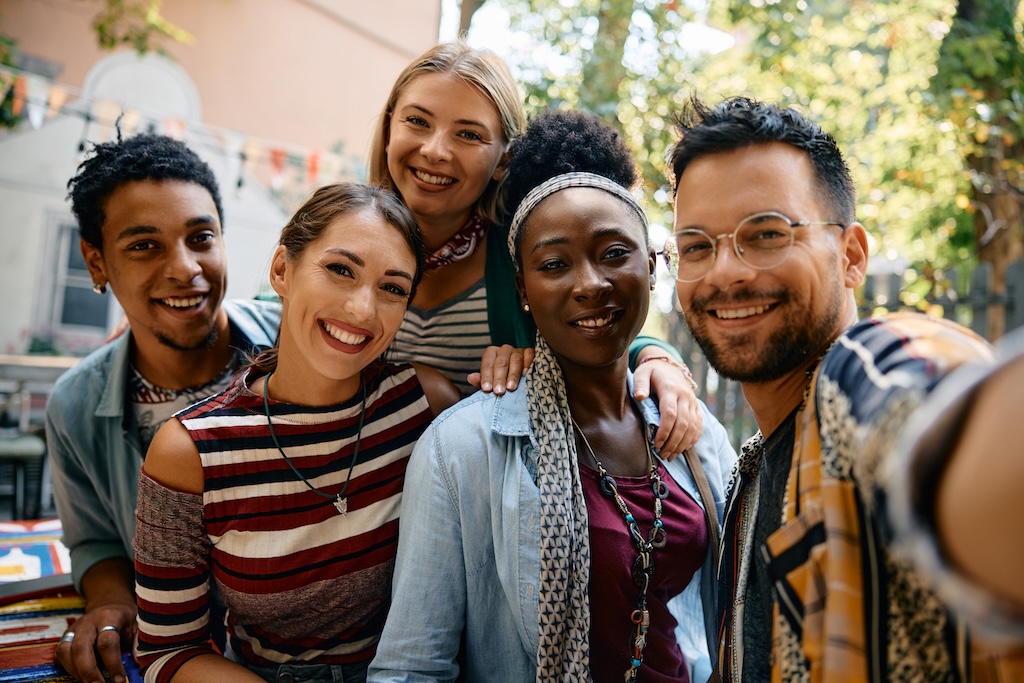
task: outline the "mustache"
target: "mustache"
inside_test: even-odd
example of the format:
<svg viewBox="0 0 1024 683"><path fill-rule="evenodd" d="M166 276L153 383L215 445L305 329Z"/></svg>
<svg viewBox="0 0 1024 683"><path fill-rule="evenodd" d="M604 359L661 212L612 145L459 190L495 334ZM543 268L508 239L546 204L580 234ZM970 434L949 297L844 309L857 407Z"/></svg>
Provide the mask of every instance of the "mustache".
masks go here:
<svg viewBox="0 0 1024 683"><path fill-rule="evenodd" d="M719 291L707 296L693 298L689 305L693 313L705 313L708 308L715 308L721 306L734 306L757 302L762 303L768 299L776 303L787 303L791 297L789 290L783 288L772 290L756 290L745 288L727 292Z"/></svg>

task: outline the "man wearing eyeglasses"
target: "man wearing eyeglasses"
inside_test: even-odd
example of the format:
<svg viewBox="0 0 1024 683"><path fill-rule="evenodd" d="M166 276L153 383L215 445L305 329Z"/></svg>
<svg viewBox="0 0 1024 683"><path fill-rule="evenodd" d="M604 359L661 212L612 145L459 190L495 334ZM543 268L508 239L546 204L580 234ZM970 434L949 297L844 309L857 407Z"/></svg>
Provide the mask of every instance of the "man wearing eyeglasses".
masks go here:
<svg viewBox="0 0 1024 683"><path fill-rule="evenodd" d="M988 443L1024 400L1024 360L1001 366L1018 380L991 380L992 352L983 340L962 327L911 313L858 323L854 290L863 280L868 261L867 231L855 218L855 189L847 166L833 138L795 111L736 97L711 108L694 99L679 123L681 138L670 153L675 179L675 231L661 254L677 279L677 292L687 325L714 368L723 376L740 381L760 430L744 446L727 505L719 579L720 623L719 670L726 681L953 681L985 667L1008 676L1024 675L1024 658L968 637L960 616L967 611L991 631L1024 638L1024 593L1018 580L1024 564L1020 530L1021 496L985 496L1002 476L1016 477L1017 492L1024 483L1024 453L1003 441L1003 471ZM942 474L965 470L984 474L974 482Z"/></svg>

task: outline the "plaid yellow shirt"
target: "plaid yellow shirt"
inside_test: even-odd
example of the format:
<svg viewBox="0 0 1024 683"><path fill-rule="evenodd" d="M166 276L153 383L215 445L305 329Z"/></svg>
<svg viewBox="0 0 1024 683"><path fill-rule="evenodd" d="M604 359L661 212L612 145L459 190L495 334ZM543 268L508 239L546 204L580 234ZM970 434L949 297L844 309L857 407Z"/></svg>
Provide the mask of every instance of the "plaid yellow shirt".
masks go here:
<svg viewBox="0 0 1024 683"><path fill-rule="evenodd" d="M745 445L727 503L721 573L719 668L725 681L739 681L743 672L742 645L754 638L771 637L771 680L818 682L1024 680L1024 652L983 653L932 590L930 584L894 548L884 508L887 458L902 456L892 448L909 415L947 374L965 362L992 359L990 347L972 332L948 322L914 314L897 314L856 324L836 341L814 372L805 405L797 412L794 444L780 528L768 537L765 549L752 547L761 438L759 433ZM771 633L744 633L742 619L743 592L752 562L766 562L773 602Z"/></svg>

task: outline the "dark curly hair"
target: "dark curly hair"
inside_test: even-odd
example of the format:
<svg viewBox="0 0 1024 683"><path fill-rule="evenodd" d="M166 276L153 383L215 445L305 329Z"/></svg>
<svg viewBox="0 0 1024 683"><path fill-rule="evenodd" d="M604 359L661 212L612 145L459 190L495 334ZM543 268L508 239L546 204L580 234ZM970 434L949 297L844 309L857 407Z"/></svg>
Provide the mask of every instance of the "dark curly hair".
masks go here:
<svg viewBox="0 0 1024 683"><path fill-rule="evenodd" d="M530 121L524 135L515 140L511 147L504 188L504 200L509 219L530 190L555 176L571 172L589 172L606 177L630 190L637 184L639 174L631 152L618 132L595 115L586 112L566 110L547 110Z"/></svg>
<svg viewBox="0 0 1024 683"><path fill-rule="evenodd" d="M195 183L205 188L213 199L223 230L223 210L217 181L210 167L193 151L183 143L166 136L153 134L141 134L128 138L94 145L90 155L79 165L76 176L68 182L68 195L83 239L98 250L103 248L102 227L105 221L105 204L111 194L122 184L133 181L154 180L175 180Z"/></svg>
<svg viewBox="0 0 1024 683"><path fill-rule="evenodd" d="M848 167L834 138L797 110L742 97L728 98L712 108L696 97L692 97L677 119L676 126L681 139L670 150L669 159L673 174L673 188L677 191L680 178L688 165L696 159L714 153L730 151L752 145L779 142L791 145L807 153L811 161L817 181L827 197L835 214L832 218L848 225L855 220L855 187Z"/></svg>

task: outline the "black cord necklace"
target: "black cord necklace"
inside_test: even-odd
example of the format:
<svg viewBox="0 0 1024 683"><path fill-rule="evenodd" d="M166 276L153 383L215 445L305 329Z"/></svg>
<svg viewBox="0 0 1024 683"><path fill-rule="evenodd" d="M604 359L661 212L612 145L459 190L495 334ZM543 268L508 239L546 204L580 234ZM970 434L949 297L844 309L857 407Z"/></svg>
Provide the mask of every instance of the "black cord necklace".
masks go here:
<svg viewBox="0 0 1024 683"><path fill-rule="evenodd" d="M629 668L625 671L624 682L629 683L637 680L638 671L643 659L643 651L646 645L650 619L647 600L647 593L653 572L653 550L667 545L667 534L661 520L663 506L661 502L669 496L669 490L658 474L656 460L645 437L650 467L648 475L654 495L654 519L652 527L646 538L642 535L635 519L617 490L616 482L597 458L584 432L573 417L573 423L598 471L600 478L599 487L603 495L612 499L625 519L630 536L638 550L638 556L633 565L631 574L633 582L639 589L637 605L630 618L632 625L630 647L632 655Z"/></svg>
<svg viewBox="0 0 1024 683"><path fill-rule="evenodd" d="M341 491L335 496L323 492L311 484L302 473L298 470L285 453L279 442L274 430L270 413L268 397L268 386L273 370L266 375L263 390L263 398L264 408L270 434L275 445L286 462L299 479L311 490L321 497L331 501L340 514L347 517L348 505L346 494L356 462L358 457L361 439L361 434L364 423L367 394L365 382L360 379L360 384L362 388L362 402L355 445L351 463L346 480Z"/></svg>

